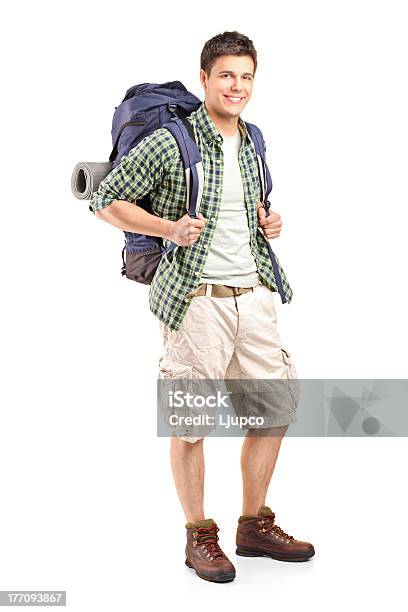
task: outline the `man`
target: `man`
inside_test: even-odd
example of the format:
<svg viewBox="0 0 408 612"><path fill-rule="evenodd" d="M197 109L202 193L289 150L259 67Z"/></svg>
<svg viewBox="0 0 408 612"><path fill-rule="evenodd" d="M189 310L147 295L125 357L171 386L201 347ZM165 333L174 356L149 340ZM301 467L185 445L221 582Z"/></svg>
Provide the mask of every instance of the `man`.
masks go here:
<svg viewBox="0 0 408 612"><path fill-rule="evenodd" d="M267 239L278 238L282 225L280 215L273 211L267 216L259 201L260 193L256 155L249 133L240 115L251 98L258 57L251 40L237 32L225 32L207 41L202 51L200 77L205 95L204 103L189 117L203 161L205 183L198 218L194 220L184 213L186 197L184 174L176 142L166 129L159 129L139 143L101 185L90 204L97 216L123 230L163 237L166 246L171 241L182 247L161 261L150 288L150 308L159 319L164 341L164 353L160 360L159 378L252 379L297 379L294 365L278 334L274 301L277 285L268 251ZM288 561L303 561L314 555L313 545L293 539L274 523L275 514L264 503L283 437L289 424L295 421L296 397L289 392L270 408L262 430L249 430L243 444L241 459L243 482L243 508L237 531L237 554L248 556L265 556ZM171 439L171 463L176 487L187 521L186 564L205 580L225 583L235 578L235 569L218 544L218 528L213 519L205 518L203 502L204 480L203 438L180 434ZM148 193L151 199L153 216L133 203ZM292 292L278 261L287 302L291 300Z"/></svg>

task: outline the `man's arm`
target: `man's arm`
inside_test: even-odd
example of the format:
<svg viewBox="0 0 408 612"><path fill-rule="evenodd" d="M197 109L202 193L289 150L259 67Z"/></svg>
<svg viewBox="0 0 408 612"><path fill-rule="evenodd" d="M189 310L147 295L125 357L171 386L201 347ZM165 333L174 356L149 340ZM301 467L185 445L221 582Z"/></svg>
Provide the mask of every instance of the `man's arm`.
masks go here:
<svg viewBox="0 0 408 612"><path fill-rule="evenodd" d="M156 130L152 135L141 141L101 183L98 190L92 196L90 207L97 217L124 231L149 235L166 238L181 246L189 246L197 240L205 224L204 218L200 213L198 219L191 219L187 213L177 222L163 219L140 208L135 202L159 187L165 173L169 171L179 159L178 147L174 139L167 130Z"/></svg>
<svg viewBox="0 0 408 612"><path fill-rule="evenodd" d="M126 201L133 204L158 188L164 176L178 161L178 151L176 142L167 130L160 129L144 139L126 155L122 159L119 165L109 173L107 177L101 182L97 191L93 193L90 203L90 210L95 213L102 211L111 206L114 201Z"/></svg>
<svg viewBox="0 0 408 612"><path fill-rule="evenodd" d="M142 209L142 208L129 202L117 200L113 202L101 211L96 211L96 216L125 231L161 237L168 239L180 246L189 246L195 243L204 227L205 227L205 219L201 213L198 213L198 219L193 219L186 213L182 218L175 222L163 219Z"/></svg>
<svg viewBox="0 0 408 612"><path fill-rule="evenodd" d="M174 222L162 218L146 211L142 208L125 200L115 200L101 210L96 210L95 215L99 218L124 231L143 234L171 239L171 229Z"/></svg>

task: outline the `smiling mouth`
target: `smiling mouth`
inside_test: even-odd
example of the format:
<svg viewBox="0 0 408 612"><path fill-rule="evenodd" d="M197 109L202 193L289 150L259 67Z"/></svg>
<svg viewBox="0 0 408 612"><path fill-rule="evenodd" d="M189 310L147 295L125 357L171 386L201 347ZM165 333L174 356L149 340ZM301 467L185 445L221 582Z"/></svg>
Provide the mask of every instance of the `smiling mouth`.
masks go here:
<svg viewBox="0 0 408 612"><path fill-rule="evenodd" d="M231 96L224 95L224 97L228 102L232 104L239 105L242 101L244 98L245 97Z"/></svg>

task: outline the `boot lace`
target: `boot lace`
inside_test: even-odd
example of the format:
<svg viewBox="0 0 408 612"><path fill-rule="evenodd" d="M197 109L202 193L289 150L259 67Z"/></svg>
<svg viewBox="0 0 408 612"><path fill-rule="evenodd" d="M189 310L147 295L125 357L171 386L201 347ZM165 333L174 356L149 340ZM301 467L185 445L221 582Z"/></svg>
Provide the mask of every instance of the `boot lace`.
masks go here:
<svg viewBox="0 0 408 612"><path fill-rule="evenodd" d="M274 533L279 537L288 540L294 540L294 537L288 534L282 530L279 526L274 523L275 518L275 514L273 512L272 514L264 515L258 523L262 527L261 531L266 534L267 533Z"/></svg>
<svg viewBox="0 0 408 612"><path fill-rule="evenodd" d="M218 543L219 539L217 533L219 529L217 525L213 525L209 527L196 527L193 534L196 542L196 545L205 548L210 556L214 559L224 558L225 556L223 552Z"/></svg>

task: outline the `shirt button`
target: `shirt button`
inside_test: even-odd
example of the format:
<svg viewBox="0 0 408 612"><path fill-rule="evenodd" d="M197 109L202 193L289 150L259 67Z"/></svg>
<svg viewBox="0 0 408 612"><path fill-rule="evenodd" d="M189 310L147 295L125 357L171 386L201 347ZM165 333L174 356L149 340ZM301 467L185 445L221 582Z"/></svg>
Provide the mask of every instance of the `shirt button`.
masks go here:
<svg viewBox="0 0 408 612"><path fill-rule="evenodd" d="M216 220L216 218L214 217L210 220L213 222L217 221Z"/></svg>
<svg viewBox="0 0 408 612"><path fill-rule="evenodd" d="M198 272L194 272L194 275L197 276L198 276L199 273Z"/></svg>
<svg viewBox="0 0 408 612"><path fill-rule="evenodd" d="M205 250L207 248L207 244L204 244L203 247Z"/></svg>
<svg viewBox="0 0 408 612"><path fill-rule="evenodd" d="M216 160L216 163L219 164L222 162L220 160Z"/></svg>
<svg viewBox="0 0 408 612"><path fill-rule="evenodd" d="M217 188L216 191L218 194L220 192L220 188Z"/></svg>

